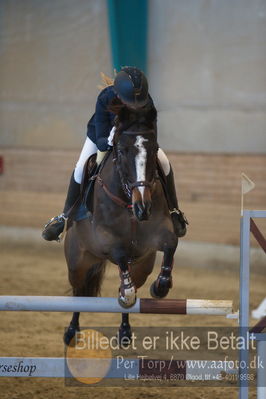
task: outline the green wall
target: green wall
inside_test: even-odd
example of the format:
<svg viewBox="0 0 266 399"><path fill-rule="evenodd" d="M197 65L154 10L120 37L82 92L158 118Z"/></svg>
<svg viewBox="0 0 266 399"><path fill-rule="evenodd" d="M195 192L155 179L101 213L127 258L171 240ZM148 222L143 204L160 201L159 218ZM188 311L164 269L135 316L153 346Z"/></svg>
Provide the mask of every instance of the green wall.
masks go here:
<svg viewBox="0 0 266 399"><path fill-rule="evenodd" d="M120 70L124 66L136 66L146 73L147 67L147 23L148 19L147 2L146 0L107 0L111 46L113 66L116 70Z"/></svg>

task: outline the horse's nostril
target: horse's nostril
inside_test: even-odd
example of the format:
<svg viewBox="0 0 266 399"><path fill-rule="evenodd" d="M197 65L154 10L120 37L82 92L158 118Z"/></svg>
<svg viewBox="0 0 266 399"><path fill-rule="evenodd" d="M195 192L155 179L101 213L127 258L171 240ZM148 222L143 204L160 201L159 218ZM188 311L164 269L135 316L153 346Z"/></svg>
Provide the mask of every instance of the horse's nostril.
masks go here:
<svg viewBox="0 0 266 399"><path fill-rule="evenodd" d="M136 217L140 220L141 220L144 208L143 210L143 208L142 204L138 202L134 204L134 210Z"/></svg>
<svg viewBox="0 0 266 399"><path fill-rule="evenodd" d="M149 217L151 212L151 204L149 203L145 203L144 207L143 204L140 202L136 202L134 205L134 210L135 216L136 216L138 220L142 221L144 220L148 220Z"/></svg>

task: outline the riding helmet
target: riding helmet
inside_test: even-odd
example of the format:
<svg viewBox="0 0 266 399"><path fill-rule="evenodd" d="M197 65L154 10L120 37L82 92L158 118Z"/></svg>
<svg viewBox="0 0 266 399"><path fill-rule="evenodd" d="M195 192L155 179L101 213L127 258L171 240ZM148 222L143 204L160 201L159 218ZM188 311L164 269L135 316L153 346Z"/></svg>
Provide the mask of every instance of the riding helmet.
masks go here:
<svg viewBox="0 0 266 399"><path fill-rule="evenodd" d="M114 82L114 89L121 101L130 106L139 107L145 106L148 100L148 83L146 77L142 71L135 67L124 67L116 76Z"/></svg>

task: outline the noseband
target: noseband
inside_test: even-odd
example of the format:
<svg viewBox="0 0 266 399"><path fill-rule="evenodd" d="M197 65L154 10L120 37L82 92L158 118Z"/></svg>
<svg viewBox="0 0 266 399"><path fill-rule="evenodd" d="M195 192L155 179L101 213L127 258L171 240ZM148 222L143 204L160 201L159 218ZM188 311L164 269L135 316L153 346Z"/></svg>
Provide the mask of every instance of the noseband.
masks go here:
<svg viewBox="0 0 266 399"><path fill-rule="evenodd" d="M149 187L147 188L152 189L154 182L154 178L151 182L145 181L137 181L134 183L130 183L129 186L131 190L132 190L137 187Z"/></svg>

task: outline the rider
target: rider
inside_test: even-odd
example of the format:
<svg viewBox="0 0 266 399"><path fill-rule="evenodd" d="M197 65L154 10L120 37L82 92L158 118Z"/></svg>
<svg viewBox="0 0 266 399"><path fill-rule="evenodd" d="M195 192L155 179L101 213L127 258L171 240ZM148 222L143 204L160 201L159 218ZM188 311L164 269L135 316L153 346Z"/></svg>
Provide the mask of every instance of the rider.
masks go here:
<svg viewBox="0 0 266 399"><path fill-rule="evenodd" d="M148 83L146 78L142 71L134 67L124 67L116 76L113 83L102 90L97 99L95 113L89 121L87 127L87 136L79 158L71 177L64 208L62 214L52 219L45 227L42 234L43 238L49 241L55 240L59 241L59 236L63 232L68 212L79 198L80 192L80 186L85 163L90 156L98 152L105 152L111 148L114 122L115 115L108 110L113 99L117 97L127 106L135 109L149 105L153 106L153 102L148 92ZM186 234L186 226L187 222L182 212L179 210L176 195L173 172L168 159L163 151L159 148L158 153L158 157L165 175L166 186L169 208L174 227L174 231L179 238Z"/></svg>

